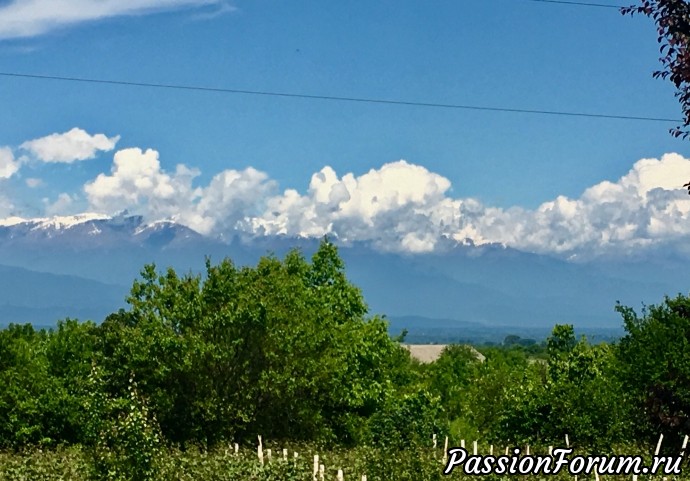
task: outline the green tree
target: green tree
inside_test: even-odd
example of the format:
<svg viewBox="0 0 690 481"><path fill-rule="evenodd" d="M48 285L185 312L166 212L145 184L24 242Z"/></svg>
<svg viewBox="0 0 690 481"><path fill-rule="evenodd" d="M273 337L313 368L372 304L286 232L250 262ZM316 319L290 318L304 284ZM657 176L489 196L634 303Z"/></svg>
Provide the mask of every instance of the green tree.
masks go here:
<svg viewBox="0 0 690 481"><path fill-rule="evenodd" d="M61 439L61 429L68 423L66 419L69 415L69 397L63 385L49 373L49 364L46 352L48 341L48 334L45 330L37 331L29 324L22 325L12 324L7 328L0 331L0 395L0 447L19 448L27 444L52 444Z"/></svg>
<svg viewBox="0 0 690 481"><path fill-rule="evenodd" d="M537 361L530 364L519 383L512 385L506 396L497 430L500 437L517 441L540 441L561 442L566 434L577 444L607 448L625 439L630 435L632 427L630 404L623 388L624 384L618 377L618 367L613 349L606 344L591 346L584 337L579 341L575 341L573 327L569 325L556 325L547 343L549 358L547 364Z"/></svg>
<svg viewBox="0 0 690 481"><path fill-rule="evenodd" d="M662 304L643 309L642 316L638 316L633 309L618 305L617 310L622 316L627 334L620 341L617 353L620 363L620 370L627 387L635 399L642 416L648 422L641 426L641 431L655 438L660 431L670 439L677 438L690 431L690 298L680 295L675 298L666 298Z"/></svg>
<svg viewBox="0 0 690 481"><path fill-rule="evenodd" d="M299 251L290 251L282 261L272 255L261 258L255 267L237 267L228 259L215 266L207 259L205 277L188 274L180 277L171 269L159 275L154 265L145 266L128 299L131 309L113 314L100 326L101 362L109 380L108 390L113 396L125 391L130 373L136 373L139 387L155 411L165 435L175 442L198 441L211 444L221 440L261 435L277 438L354 440L365 425L366 418L386 402L393 387L394 378L407 358L399 344L389 338L386 321L378 317L366 318L367 307L360 290L348 281L336 247L325 238L309 263Z"/></svg>

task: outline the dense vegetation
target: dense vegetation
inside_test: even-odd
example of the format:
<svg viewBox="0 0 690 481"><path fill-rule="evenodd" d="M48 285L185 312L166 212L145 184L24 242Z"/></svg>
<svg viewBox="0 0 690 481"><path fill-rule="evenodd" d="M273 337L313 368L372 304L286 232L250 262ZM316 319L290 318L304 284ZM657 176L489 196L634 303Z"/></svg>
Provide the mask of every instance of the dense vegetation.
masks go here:
<svg viewBox="0 0 690 481"><path fill-rule="evenodd" d="M507 338L504 346L482 347L483 361L473 348L450 345L436 362L424 365L412 360L398 338L389 337L385 318L369 317L361 291L348 281L336 247L325 239L310 261L294 250L283 259L265 257L254 267L237 267L228 259L216 265L207 260L205 275L179 275L172 270L160 273L153 265L145 266L128 299L129 309L114 313L99 324L65 318L52 330L36 330L30 325L12 325L0 332L0 452L0 479L194 479L311 479L310 456L321 451L356 474L367 472L370 479L441 479L442 440L449 434L452 446L463 440L480 440L481 445L563 446L566 434L577 448L605 454L650 445L663 432L666 448L675 450L690 427L690 298L679 296L638 314L619 305L627 334L619 343L594 345L575 337L572 325L558 325L544 345ZM261 467L255 458L258 434L274 449L274 463ZM304 463L276 459L284 446L304 453ZM434 434L439 441L436 452L431 447ZM230 448L239 442L240 456Z"/></svg>

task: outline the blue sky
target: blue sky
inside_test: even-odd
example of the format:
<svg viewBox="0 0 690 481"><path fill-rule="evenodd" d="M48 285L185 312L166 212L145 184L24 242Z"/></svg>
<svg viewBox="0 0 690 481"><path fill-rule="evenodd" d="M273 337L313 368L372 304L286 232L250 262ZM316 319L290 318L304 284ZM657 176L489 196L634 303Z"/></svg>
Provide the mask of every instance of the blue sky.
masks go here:
<svg viewBox="0 0 690 481"><path fill-rule="evenodd" d="M0 163L13 161L0 182L0 218L128 209L155 218L173 217L207 234L240 228L258 232L318 235L331 230L348 240L371 239L386 249L429 250L439 235L512 244L531 251L571 252L570 240L582 237L576 248L590 250L621 241L631 248L650 242L684 239L690 232L680 231L673 224L688 217L683 189L690 143L670 137L667 123L444 109L115 86L0 76ZM527 109L670 118L681 117L671 84L650 77L659 64L655 29L649 19L624 17L615 9L563 5L526 0L291 2L200 0L0 0L0 72L32 74L310 94ZM649 200L656 179L667 197ZM29 141L45 138L43 153L30 149ZM84 153L72 152L75 142L92 147ZM121 174L113 173L114 158L120 153ZM396 233L393 240L376 232L388 229ZM121 177L127 169L144 180ZM555 218L543 218L540 210L555 213ZM62 157L44 150L63 148ZM640 159L657 159L656 163L639 164ZM144 154L154 148L157 159ZM600 232L611 226L609 238Z"/></svg>

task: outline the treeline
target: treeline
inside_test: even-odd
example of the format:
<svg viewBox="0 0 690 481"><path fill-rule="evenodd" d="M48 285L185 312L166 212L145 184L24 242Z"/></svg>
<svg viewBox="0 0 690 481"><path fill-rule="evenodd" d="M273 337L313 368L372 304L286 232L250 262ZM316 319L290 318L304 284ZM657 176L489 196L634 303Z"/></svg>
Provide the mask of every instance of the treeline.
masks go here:
<svg viewBox="0 0 690 481"><path fill-rule="evenodd" d="M252 442L259 433L268 439L398 448L430 443L432 435L510 443L538 443L562 445L566 433L573 444L603 449L665 434L669 447L690 430L690 299L680 296L638 314L618 305L627 334L619 343L593 345L574 336L572 325L556 326L543 351L536 346L483 347L483 361L472 348L449 346L438 361L426 366L411 359L400 338L390 338L384 317L369 317L361 291L347 280L343 264L334 245L325 239L310 261L294 250L284 258L264 257L253 267L237 267L228 259L216 265L207 260L205 275L178 275L173 269L160 273L151 265L145 267L127 299L130 308L112 314L99 324L66 319L51 330L36 330L29 325L12 325L0 332L0 449L80 444L91 449L96 463L106 466L119 456L142 456L130 465L146 468L161 445L214 447L226 442Z"/></svg>

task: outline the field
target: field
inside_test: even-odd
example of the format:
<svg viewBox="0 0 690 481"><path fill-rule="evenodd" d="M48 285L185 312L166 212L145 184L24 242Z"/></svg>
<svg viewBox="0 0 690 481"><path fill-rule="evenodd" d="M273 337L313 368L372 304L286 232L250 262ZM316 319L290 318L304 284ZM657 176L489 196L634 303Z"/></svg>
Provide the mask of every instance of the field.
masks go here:
<svg viewBox="0 0 690 481"><path fill-rule="evenodd" d="M321 449L314 445L293 445L282 447L269 444L262 449L263 463L255 446L239 446L236 453L234 445L208 452L197 449L180 450L171 448L162 452L156 461L156 474L149 479L157 481L324 481L328 480L405 481L429 481L446 479L461 480L488 480L497 481L538 479L583 481L596 480L621 481L635 479L630 475L582 475L575 477L564 471L556 475L524 475L500 476L495 474L483 476L467 475L457 468L448 477L442 474L444 465L443 448L411 449L388 451L363 447L352 449ZM95 476L89 452L76 446L46 451L36 450L20 453L0 453L0 481L91 481L95 479L112 481L139 480L135 478L111 476ZM675 481L690 479L687 475L671 476L641 476L639 480ZM532 453L546 453L548 448L532 448ZM488 452L490 447L479 445L479 453ZM645 456L645 461L649 463L649 456Z"/></svg>

